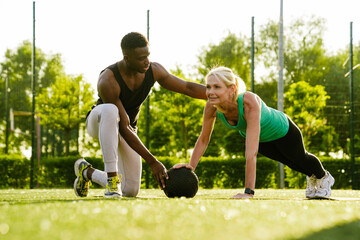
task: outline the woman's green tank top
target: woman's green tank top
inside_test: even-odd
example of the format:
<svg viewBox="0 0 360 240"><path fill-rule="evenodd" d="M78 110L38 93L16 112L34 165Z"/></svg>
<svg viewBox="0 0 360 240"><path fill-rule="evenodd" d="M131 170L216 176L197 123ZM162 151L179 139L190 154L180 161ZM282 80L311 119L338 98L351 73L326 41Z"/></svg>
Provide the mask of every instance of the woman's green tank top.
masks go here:
<svg viewBox="0 0 360 240"><path fill-rule="evenodd" d="M261 110L260 133L260 142L267 142L275 140L285 136L289 129L289 123L287 117L284 113L269 107L261 100ZM247 124L244 118L244 114L243 101L244 92L243 94L239 95L237 100L238 104L239 117L237 125L233 126L228 123L223 113L217 111L217 116L228 128L237 130L246 139L246 132Z"/></svg>

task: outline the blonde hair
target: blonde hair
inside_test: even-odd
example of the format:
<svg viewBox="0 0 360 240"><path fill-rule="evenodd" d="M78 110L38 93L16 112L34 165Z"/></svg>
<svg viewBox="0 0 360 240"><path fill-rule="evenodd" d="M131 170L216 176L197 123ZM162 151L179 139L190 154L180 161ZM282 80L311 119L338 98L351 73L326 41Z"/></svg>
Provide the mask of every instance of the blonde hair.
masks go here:
<svg viewBox="0 0 360 240"><path fill-rule="evenodd" d="M235 85L236 90L235 91L233 100L236 101L239 94L243 93L246 91L246 87L244 81L239 77L234 74L230 68L224 67L218 67L213 69L206 75L205 79L206 83L207 81L210 76L214 76L218 79L222 81L227 87L232 87L230 86Z"/></svg>

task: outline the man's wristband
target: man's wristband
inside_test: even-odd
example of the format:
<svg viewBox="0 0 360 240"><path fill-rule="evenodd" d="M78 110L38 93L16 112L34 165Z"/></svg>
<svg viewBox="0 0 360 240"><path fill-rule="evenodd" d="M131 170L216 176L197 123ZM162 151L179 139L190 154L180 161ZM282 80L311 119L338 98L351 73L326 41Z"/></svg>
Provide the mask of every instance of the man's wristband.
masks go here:
<svg viewBox="0 0 360 240"><path fill-rule="evenodd" d="M255 193L255 191L250 189L251 188L245 188L245 189L244 193L254 195Z"/></svg>

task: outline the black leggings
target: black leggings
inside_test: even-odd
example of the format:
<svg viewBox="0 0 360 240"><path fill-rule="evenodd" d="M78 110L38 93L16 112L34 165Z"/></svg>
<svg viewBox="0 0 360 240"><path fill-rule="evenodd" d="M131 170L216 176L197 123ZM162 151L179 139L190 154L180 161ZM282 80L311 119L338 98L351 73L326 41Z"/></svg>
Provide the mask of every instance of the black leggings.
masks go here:
<svg viewBox="0 0 360 240"><path fill-rule="evenodd" d="M323 177L325 174L325 170L322 165L321 161L314 155L306 151L304 146L303 139L300 129L294 124L290 118L288 118L289 124L289 130L287 134L283 137L279 139L273 141L267 142L263 142L259 143L259 153L269 158L277 161L282 163L286 165L292 169L310 176L314 174L318 179Z"/></svg>

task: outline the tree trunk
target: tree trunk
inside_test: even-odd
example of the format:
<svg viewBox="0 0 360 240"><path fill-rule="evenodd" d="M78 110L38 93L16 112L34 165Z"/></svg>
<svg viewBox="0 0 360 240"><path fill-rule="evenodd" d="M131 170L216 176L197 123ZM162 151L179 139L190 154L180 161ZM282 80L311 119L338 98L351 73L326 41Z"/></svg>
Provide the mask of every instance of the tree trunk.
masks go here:
<svg viewBox="0 0 360 240"><path fill-rule="evenodd" d="M65 131L65 141L66 149L65 156L68 156L69 154L69 145L70 135L70 131L71 130L67 129Z"/></svg>

